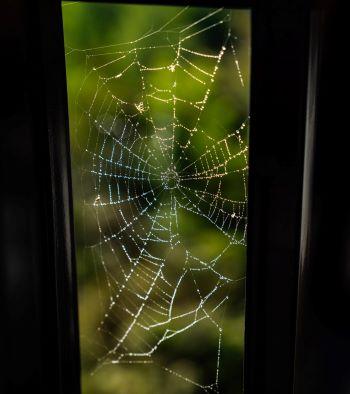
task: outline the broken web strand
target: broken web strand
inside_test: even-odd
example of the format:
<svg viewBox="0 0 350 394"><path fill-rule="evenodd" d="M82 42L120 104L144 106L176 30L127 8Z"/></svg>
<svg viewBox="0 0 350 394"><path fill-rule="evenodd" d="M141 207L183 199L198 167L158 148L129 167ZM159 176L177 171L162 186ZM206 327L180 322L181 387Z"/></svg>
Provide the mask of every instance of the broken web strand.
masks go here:
<svg viewBox="0 0 350 394"><path fill-rule="evenodd" d="M244 135L247 131L248 120L244 121L240 128L217 140L200 127L201 115L205 110L224 55L231 50L234 66L242 87L244 83L229 25L231 14L222 8L210 12L198 20L177 30L178 42L160 45L142 46L145 39L162 34L186 11L187 6L159 29L130 42L82 50L67 47L67 56L78 51L85 53L87 71L76 101L82 115L76 126L78 133L83 118L88 119L89 135L84 150L92 167L82 169L84 173L91 175L95 181L94 198L85 204L94 207L100 242L91 246L95 257L94 261L102 266L109 296L107 306L101 293L101 307L105 312L97 330L113 339L114 345L98 358L97 370L110 363L153 363L152 357L162 343L190 329L204 319L209 320L218 331L217 365L213 384L203 385L163 365L162 369L209 392L219 392L219 374L222 328L211 315L225 305L228 294L208 311L207 303L220 288L235 281L216 271L216 265L229 248L237 244L245 244L247 191L246 187L247 159L248 148ZM178 212L181 209L202 217L211 223L227 240L227 244L217 256L207 263L187 251L182 273L174 284L167 279L164 272L168 253L182 243L178 221ZM227 24L227 32L217 54L203 53L185 46L196 37L223 24ZM118 96L118 92L108 86L111 80L122 80L132 68L137 68L141 81L141 100L134 103ZM182 281L190 274L199 299L197 308L183 314L173 315L173 304ZM192 82L203 85L204 92L201 100L191 101L177 95L177 74L180 69ZM233 200L222 195L221 179L235 172L241 175L244 194L243 200ZM171 64L152 67L142 64L140 52L170 48L175 53ZM170 105L172 116L171 124L160 127L153 117L151 99ZM217 277L217 284L206 294L202 293L194 275L197 271L209 271ZM180 101L198 113L194 126L182 124L177 117L177 105ZM174 75L173 83L166 90L148 82L148 74L167 71ZM80 97L92 75L97 80L96 88L87 107L81 105ZM193 321L177 330L166 328L161 335L152 331L156 327L167 327L169 323L193 315ZM206 150L200 153L193 142L199 132L208 143ZM215 62L210 71L203 69L194 62L196 57ZM105 327L108 322L122 328L120 337ZM184 142L180 142L175 133L179 127L188 134ZM101 64L90 66L91 61L110 56L116 57ZM243 165L232 170L227 167L236 159L243 161ZM120 272L106 263L106 249ZM117 65L126 60L130 63L120 69ZM213 180L218 180L215 192L211 189ZM129 265L125 267L121 261L120 252ZM144 339L141 332L150 333L150 338ZM117 73L102 73L116 68ZM130 347L134 337L136 345L132 350ZM158 244L156 255L152 243ZM205 182L195 188L196 181ZM197 158L191 161L194 151ZM176 158L175 149L181 153ZM190 261L198 265L192 266Z"/></svg>

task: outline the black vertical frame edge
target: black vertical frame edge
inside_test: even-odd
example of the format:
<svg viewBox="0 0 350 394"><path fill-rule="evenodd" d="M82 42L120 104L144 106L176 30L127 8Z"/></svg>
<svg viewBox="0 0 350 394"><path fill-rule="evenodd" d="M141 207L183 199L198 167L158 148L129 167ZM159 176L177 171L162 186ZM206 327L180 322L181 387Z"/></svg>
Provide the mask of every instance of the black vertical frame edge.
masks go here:
<svg viewBox="0 0 350 394"><path fill-rule="evenodd" d="M41 59L44 77L44 93L46 108L48 141L49 145L51 178L53 247L55 269L57 321L59 368L59 394L80 394L80 360L77 291L77 279L75 259L74 227L71 172L68 116L67 89L65 67L65 58L61 1L55 0L50 1L38 0L39 23L40 27Z"/></svg>
<svg viewBox="0 0 350 394"><path fill-rule="evenodd" d="M309 27L310 5L308 1L271 0L258 2L253 9L252 29L251 110L249 176L248 213L248 259L246 293L246 348L244 380L246 394L289 394L293 392L298 280L303 179L303 168L308 70Z"/></svg>
<svg viewBox="0 0 350 394"><path fill-rule="evenodd" d="M308 87L305 142L303 192L302 207L301 235L300 240L300 255L297 310L296 329L294 376L294 394L305 392L309 392L310 388L309 384L304 381L305 376L301 379L303 361L300 357L304 356L301 347L303 347L303 329L302 325L305 309L304 288L308 255L309 240L312 234L312 230L310 221L311 217L313 174L313 164L315 144L315 130L319 66L319 61L321 41L321 31L324 17L323 13L318 9L312 8L310 18L310 39L309 62L309 72Z"/></svg>
<svg viewBox="0 0 350 394"><path fill-rule="evenodd" d="M347 124L348 102L342 92L349 81L349 59L344 53L348 40L348 16L344 9L344 3L340 0L320 0L315 2L313 13L313 51L311 55L314 79L310 88L308 119L308 139L309 149L307 150L303 221L303 238L300 277L295 370L295 394L348 394L350 386L350 366L349 362L350 344L350 277L349 272L350 250L350 213L349 209L350 189L348 184L349 174L349 146L346 137L348 128Z"/></svg>

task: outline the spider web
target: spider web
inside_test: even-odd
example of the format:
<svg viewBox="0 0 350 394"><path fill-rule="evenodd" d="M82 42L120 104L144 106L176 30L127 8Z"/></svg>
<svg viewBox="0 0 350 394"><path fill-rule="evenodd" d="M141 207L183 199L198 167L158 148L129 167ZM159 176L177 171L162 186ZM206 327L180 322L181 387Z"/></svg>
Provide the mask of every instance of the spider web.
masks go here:
<svg viewBox="0 0 350 394"><path fill-rule="evenodd" d="M220 94L215 87L222 67L229 68L243 90L244 80L235 49L235 39L231 30L231 12L223 8L206 10L196 21L184 19L188 10L186 6L164 24L131 41L80 50L68 47L66 56L80 51L85 58L86 72L75 101L81 115L76 124L76 132L84 135L79 142L83 156L82 179L86 207L92 210L97 229L96 236L88 247L93 257L99 289L101 317L97 327L95 350L96 367L93 373L110 364L156 364L164 370L208 392L219 392L222 329L221 320L232 286L242 278L231 278L221 263L235 245L245 245L247 220L247 139L248 119L243 119L237 130L213 129L215 122L206 116L207 108L220 100ZM188 333L205 321L217 335L217 350L212 377L200 382L160 361L155 357L164 344ZM203 253L193 249L185 239L189 231L196 232L203 221L221 238L220 246ZM207 51L197 50L198 39L204 34L210 34L211 42ZM195 216L194 227L189 230L186 219ZM226 186L235 185L232 191Z"/></svg>

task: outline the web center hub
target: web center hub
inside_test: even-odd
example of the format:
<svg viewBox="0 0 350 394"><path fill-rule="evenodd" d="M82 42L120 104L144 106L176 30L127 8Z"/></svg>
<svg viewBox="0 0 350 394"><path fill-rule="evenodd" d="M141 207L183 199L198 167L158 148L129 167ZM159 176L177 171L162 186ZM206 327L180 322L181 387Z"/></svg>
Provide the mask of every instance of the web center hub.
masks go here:
<svg viewBox="0 0 350 394"><path fill-rule="evenodd" d="M170 168L161 174L161 179L164 189L174 189L178 187L179 187L180 182L180 178L178 174L175 170Z"/></svg>

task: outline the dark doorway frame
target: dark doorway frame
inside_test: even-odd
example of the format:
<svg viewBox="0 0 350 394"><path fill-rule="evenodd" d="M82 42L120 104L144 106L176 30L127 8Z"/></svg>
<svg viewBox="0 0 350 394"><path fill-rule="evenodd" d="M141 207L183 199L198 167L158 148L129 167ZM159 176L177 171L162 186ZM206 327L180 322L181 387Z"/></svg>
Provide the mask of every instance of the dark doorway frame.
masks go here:
<svg viewBox="0 0 350 394"><path fill-rule="evenodd" d="M12 361L4 370L4 392L19 392L33 387L37 393L78 394L80 389L79 345L69 143L64 51L61 10L61 2L57 0L5 0L3 10L6 52L11 60L6 62L6 93L9 98L5 123L7 130L3 154L3 214L1 224L3 232L2 298L5 318L5 337L21 338L21 331L26 327L26 342L10 340L3 346ZM328 65L325 59L330 40L319 40L325 21L335 18L334 7L327 8L326 2L275 0L222 0L219 4L234 8L250 8L252 12L252 60L248 252L245 378L245 392L249 394L312 393L317 391L302 391L301 387L309 377L303 372L300 346L306 346L310 326L317 331L317 324L305 318L304 305L316 311L319 306L307 291L306 283L317 268L313 262L320 256L310 253L309 270L299 270L299 261L305 250L305 244L300 242L305 231L308 204L314 174L322 168L320 162L310 169L314 139L318 86L325 82L315 77L320 63ZM27 367L25 373L19 374L15 367L18 354L23 352ZM216 1L174 1L174 4L218 6ZM316 183L322 191L324 205L329 200L325 184ZM324 233L310 232L313 242L324 240ZM324 154L326 141L320 137L317 153ZM321 212L319 208L312 218L320 225ZM339 273L345 258L339 256ZM329 378L331 383L337 376L335 371ZM350 334L344 334L346 344ZM326 100L327 94L323 92L322 99Z"/></svg>

